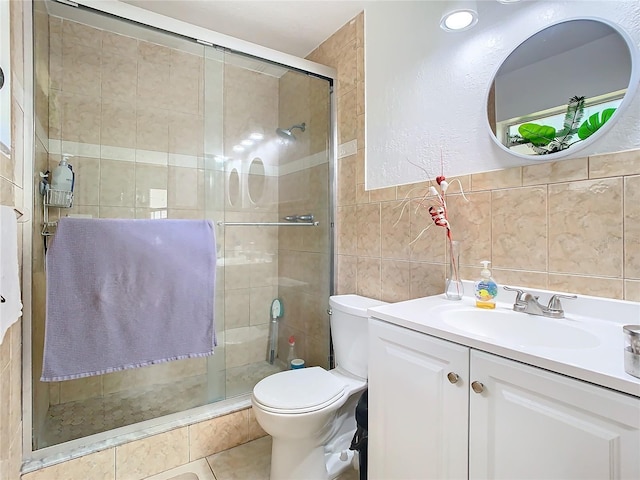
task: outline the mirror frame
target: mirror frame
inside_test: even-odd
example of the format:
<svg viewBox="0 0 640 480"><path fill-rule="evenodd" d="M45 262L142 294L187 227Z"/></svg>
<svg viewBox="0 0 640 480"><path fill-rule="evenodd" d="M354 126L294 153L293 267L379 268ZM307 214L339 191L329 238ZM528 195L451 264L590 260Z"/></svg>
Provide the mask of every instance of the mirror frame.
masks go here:
<svg viewBox="0 0 640 480"><path fill-rule="evenodd" d="M568 157L590 145L604 136L617 122L621 115L625 112L635 96L640 82L640 55L637 47L630 36L621 26L603 18L584 16L567 18L546 25L524 39L504 57L495 69L491 77L491 81L485 93L485 127L493 142L502 150L512 156L530 161L545 162L556 160ZM505 146L492 131L488 112L489 100L492 95L492 88L498 72L506 60L524 43L546 29L576 20L582 21L586 20L599 22L608 26L620 35L627 45L631 63L631 72L626 93L614 116L608 121L596 132L588 138L571 147L564 150L546 155L527 155L513 151Z"/></svg>

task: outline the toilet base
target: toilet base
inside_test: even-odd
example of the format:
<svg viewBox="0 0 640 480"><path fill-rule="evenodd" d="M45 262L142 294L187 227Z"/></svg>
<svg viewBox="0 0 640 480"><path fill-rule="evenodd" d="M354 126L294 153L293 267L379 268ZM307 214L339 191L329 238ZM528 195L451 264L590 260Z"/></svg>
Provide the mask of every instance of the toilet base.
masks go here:
<svg viewBox="0 0 640 480"><path fill-rule="evenodd" d="M291 440L272 438L272 450L271 461L270 480L329 480L328 474L325 463L324 446L322 445L317 446L315 441L308 441L304 439L293 439Z"/></svg>
<svg viewBox="0 0 640 480"><path fill-rule="evenodd" d="M333 452L329 453L325 452L325 463L328 474L328 478L332 480L348 470L352 469L356 469L356 465L358 465L358 457L357 452L347 449L340 452Z"/></svg>
<svg viewBox="0 0 640 480"><path fill-rule="evenodd" d="M270 480L332 480L348 469L355 468L353 463L357 461L357 456L354 461L355 452L348 449L350 437L342 436L340 443L344 444L344 450L328 452L324 445L317 446L311 441L305 441L300 439L290 440L277 439L272 437L271 469Z"/></svg>

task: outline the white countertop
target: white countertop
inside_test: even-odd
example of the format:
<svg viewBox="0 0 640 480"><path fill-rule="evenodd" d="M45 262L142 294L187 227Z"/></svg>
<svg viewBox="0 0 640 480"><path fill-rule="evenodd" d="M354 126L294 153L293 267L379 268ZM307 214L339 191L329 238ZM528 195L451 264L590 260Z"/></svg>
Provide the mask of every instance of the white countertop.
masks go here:
<svg viewBox="0 0 640 480"><path fill-rule="evenodd" d="M553 319L512 312L515 293L503 291L501 287L495 311L509 311L519 316L524 315L526 321L558 322L589 332L598 338L597 345L584 348L555 348L530 345L521 345L509 339L493 338L459 329L445 322L436 312L457 306L475 309L475 298L466 295L461 301L451 301L440 295L395 303L368 309L369 316L416 331L565 375L632 395L640 398L640 380L624 371L624 339L622 325L640 324L640 303L579 295L577 300L563 300L566 319ZM540 296L540 303L545 304L552 293L542 290L522 288L526 291ZM465 292L473 291L472 283L465 282Z"/></svg>

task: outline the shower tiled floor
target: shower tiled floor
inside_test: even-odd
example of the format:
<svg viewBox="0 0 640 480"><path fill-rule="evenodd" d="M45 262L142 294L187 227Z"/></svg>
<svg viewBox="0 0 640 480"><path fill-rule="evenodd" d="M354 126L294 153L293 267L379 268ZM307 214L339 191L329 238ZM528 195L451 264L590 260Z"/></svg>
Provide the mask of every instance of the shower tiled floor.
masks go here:
<svg viewBox="0 0 640 480"><path fill-rule="evenodd" d="M144 480L260 480L269 480L271 444L271 437L265 437L213 455L206 458L206 462L202 459L184 466L150 477ZM350 469L341 475L337 480L358 480L359 474L355 469Z"/></svg>
<svg viewBox="0 0 640 480"><path fill-rule="evenodd" d="M221 399L218 392L211 392L212 388L207 386L207 376L194 376L176 382L137 389L132 389L99 397L50 406L42 431L37 440L37 448L43 448L101 432L193 408ZM261 379L280 370L279 366L271 365L267 361L227 370L228 379L225 383L227 399L251 391L254 385Z"/></svg>

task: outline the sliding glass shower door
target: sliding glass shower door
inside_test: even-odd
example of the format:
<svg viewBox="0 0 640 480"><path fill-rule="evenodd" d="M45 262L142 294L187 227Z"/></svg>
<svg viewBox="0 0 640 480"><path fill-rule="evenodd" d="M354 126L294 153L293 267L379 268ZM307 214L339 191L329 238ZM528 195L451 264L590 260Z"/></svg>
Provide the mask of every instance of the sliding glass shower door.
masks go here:
<svg viewBox="0 0 640 480"><path fill-rule="evenodd" d="M328 80L258 59L228 52L224 56L223 121L223 150L218 152L223 165L226 186L224 194L225 332L227 397L249 392L255 383L269 374L285 367L289 339L294 336L297 355L305 359L308 365L329 366L329 328L326 310L331 286L330 195L330 84ZM272 323L271 304L277 297L282 302L284 314ZM267 351L276 350L273 364L266 362ZM270 330L277 329L277 342L270 342Z"/></svg>
<svg viewBox="0 0 640 480"><path fill-rule="evenodd" d="M37 2L34 14L37 136L34 173L53 169L63 154L72 154L77 187L72 208L48 210L50 221L70 214L98 218L158 219L175 218L211 220L215 225L217 258L215 298L215 323L218 345L213 355L62 382L40 382L46 314L45 307L44 242L41 237L43 204L41 195L34 195L31 389L33 449L40 449L250 393L259 379L285 368L287 338L295 336L298 353L311 365L329 365L329 329L326 305L331 289L330 169L331 85L327 79L137 24L85 9ZM268 362L271 302L280 297L285 313L278 321L278 359ZM310 225L294 225L285 219L313 215ZM286 140L276 129L291 130Z"/></svg>

